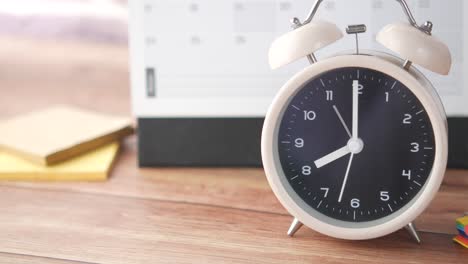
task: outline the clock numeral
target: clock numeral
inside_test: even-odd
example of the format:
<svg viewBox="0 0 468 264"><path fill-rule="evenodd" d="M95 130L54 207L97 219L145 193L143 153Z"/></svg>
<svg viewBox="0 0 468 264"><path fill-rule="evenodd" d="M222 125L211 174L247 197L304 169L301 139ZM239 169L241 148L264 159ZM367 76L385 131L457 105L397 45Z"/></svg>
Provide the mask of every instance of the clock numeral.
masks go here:
<svg viewBox="0 0 468 264"><path fill-rule="evenodd" d="M352 208L356 208L355 209L360 207L360 200L355 198L351 200L351 204L350 202Z"/></svg>
<svg viewBox="0 0 468 264"><path fill-rule="evenodd" d="M358 84L358 94L361 95L363 94L364 86L362 84Z"/></svg>
<svg viewBox="0 0 468 264"><path fill-rule="evenodd" d="M385 100L387 104L389 101L389 92L385 92Z"/></svg>
<svg viewBox="0 0 468 264"><path fill-rule="evenodd" d="M403 124L411 124L412 115L408 114L403 115L405 116L403 120Z"/></svg>
<svg viewBox="0 0 468 264"><path fill-rule="evenodd" d="M410 180L411 180L411 170L405 171L407 170L403 170L402 172L402 176L409 178L407 179Z"/></svg>
<svg viewBox="0 0 468 264"><path fill-rule="evenodd" d="M316 113L313 111L304 111L304 120L306 121L310 120L309 121L315 120L316 118Z"/></svg>
<svg viewBox="0 0 468 264"><path fill-rule="evenodd" d="M296 138L298 139L295 139L295 147L298 148L303 148L304 146L304 139L300 138Z"/></svg>
<svg viewBox="0 0 468 264"><path fill-rule="evenodd" d="M311 166L303 166L302 169L302 174L306 176L312 175L311 174L311 168L312 170Z"/></svg>
<svg viewBox="0 0 468 264"><path fill-rule="evenodd" d="M333 101L333 95L334 95L332 90L326 90L326 100L329 101Z"/></svg>
<svg viewBox="0 0 468 264"><path fill-rule="evenodd" d="M380 197L381 201L384 201L385 202L390 200L389 192L387 191L381 191L380 193Z"/></svg>
<svg viewBox="0 0 468 264"><path fill-rule="evenodd" d="M420 147L419 143L414 142L412 143L411 144L412 147L411 152L415 153L419 152L420 148Z"/></svg>
<svg viewBox="0 0 468 264"><path fill-rule="evenodd" d="M327 198L329 190L329 188L320 188L320 190L324 191L324 196L322 197Z"/></svg>

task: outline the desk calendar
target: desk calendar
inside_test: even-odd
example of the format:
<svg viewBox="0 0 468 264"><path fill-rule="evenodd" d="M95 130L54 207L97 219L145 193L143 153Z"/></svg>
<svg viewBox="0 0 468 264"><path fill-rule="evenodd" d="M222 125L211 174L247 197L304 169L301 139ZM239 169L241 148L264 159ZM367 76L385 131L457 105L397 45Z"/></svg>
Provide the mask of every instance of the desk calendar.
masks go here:
<svg viewBox="0 0 468 264"><path fill-rule="evenodd" d="M272 98L284 82L299 69L305 65L306 61L297 63L281 71L271 71L267 64L267 53L270 43L279 35L290 30L286 21L295 16L305 16L311 2L307 0L288 1L284 0L238 1L190 0L147 0L145 1L130 1L131 39L133 80L132 78L134 111L138 116L163 117L263 117ZM463 76L468 54L463 48L468 36L464 34L467 24L468 5L461 0L442 1L438 0L414 0L409 2L415 12L415 16L421 20L430 18L435 25L434 34L448 43L453 54L454 64L451 75L447 78L441 78L434 74L427 74L442 95L448 115L468 115L468 108L462 103L468 101L468 90L463 89L467 78ZM335 1L324 2L324 8L318 11L318 17L325 20L329 17L338 17L337 24L344 29L349 21L367 24L370 33L362 37L361 44L363 49L384 49L375 42L376 31L395 19L406 20L399 11L400 7L395 1L373 0L362 0L365 4L357 6L354 1ZM329 54L333 50L353 49L352 39L345 39L317 54Z"/></svg>
<svg viewBox="0 0 468 264"><path fill-rule="evenodd" d="M293 17L304 17L312 4L307 0L259 0L253 1L227 0L223 1L207 0L130 0L129 4L130 14L130 37L133 110L137 117L143 120L166 119L190 120L197 119L250 119L262 120L272 99L284 82L309 62L303 60L276 71L269 70L267 55L270 43L278 36L291 30L287 22ZM423 21L430 19L434 24L434 34L448 44L453 56L453 67L450 75L443 78L419 68L439 90L449 117L468 116L468 108L465 103L468 99L468 90L464 87L468 79L464 75L468 54L464 47L468 37L466 33L468 21L468 5L461 0L410 0L409 3L417 19ZM331 17L335 18L335 23L344 30L348 24L368 24L368 33L360 38L361 49L386 50L375 41L376 32L389 22L397 20L406 21L396 1L380 0L361 0L363 4L357 5L355 1L329 0L317 14L319 19L326 20ZM316 53L318 60L333 52L354 49L353 38L346 38Z"/></svg>

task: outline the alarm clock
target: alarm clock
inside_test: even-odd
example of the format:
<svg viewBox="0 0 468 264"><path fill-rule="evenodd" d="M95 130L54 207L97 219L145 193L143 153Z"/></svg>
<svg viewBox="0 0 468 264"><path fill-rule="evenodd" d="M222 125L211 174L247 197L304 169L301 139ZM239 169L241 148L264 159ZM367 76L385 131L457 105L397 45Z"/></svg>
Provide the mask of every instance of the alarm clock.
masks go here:
<svg viewBox="0 0 468 264"><path fill-rule="evenodd" d="M267 112L262 134L262 159L268 182L280 202L295 219L287 233L291 236L303 225L329 236L344 239L357 240L370 239L386 235L406 227L416 240L420 241L413 222L429 204L436 194L442 182L447 163L448 143L446 114L438 95L428 79L412 65L415 64L442 75L447 75L451 67L451 57L448 47L432 35L432 23L417 24L405 0L398 0L410 22L391 24L382 29L377 36L377 41L398 56L371 51L359 51L359 35L366 32L366 25L350 25L345 32L356 38L356 49L318 60L314 52L346 36L332 23L313 19L323 0L317 0L307 18L302 22L297 18L292 19L293 30L274 41L269 52L270 66L274 69L306 57L311 64L293 77L281 88Z"/></svg>

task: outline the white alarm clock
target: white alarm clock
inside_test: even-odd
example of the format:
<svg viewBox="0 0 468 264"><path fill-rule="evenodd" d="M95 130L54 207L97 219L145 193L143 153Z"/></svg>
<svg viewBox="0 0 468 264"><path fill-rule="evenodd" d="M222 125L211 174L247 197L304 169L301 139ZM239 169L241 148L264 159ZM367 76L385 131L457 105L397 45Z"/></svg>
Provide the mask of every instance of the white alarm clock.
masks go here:
<svg viewBox="0 0 468 264"><path fill-rule="evenodd" d="M366 31L366 25L352 25L345 30L349 34L355 34L357 47L355 52L340 54L318 61L314 55L317 50L331 44L344 36L334 23L313 20L314 16L323 0L317 0L305 22L301 22L296 17L292 21L294 30L279 38L272 44L269 54L271 68L277 68L302 58L308 58L312 64L297 74L283 86L275 98L266 116L262 137L262 157L265 171L270 185L280 202L294 218L288 233L291 237L303 224L321 233L337 238L357 240L377 238L406 227L419 243L419 237L412 222L429 204L436 194L442 182L447 163L448 141L446 117L442 104L432 85L412 64L416 64L436 73L447 75L451 67L451 56L448 47L432 35L432 22L427 22L421 26L417 24L405 0L397 0L402 6L410 22L387 25L377 36L377 41L402 58L376 52L359 51L358 34Z"/></svg>

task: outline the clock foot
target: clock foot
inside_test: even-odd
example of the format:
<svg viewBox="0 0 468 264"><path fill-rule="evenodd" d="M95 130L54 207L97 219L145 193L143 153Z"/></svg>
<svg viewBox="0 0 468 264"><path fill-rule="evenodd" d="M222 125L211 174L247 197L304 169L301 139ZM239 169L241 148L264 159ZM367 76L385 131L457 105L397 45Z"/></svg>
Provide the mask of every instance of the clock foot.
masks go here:
<svg viewBox="0 0 468 264"><path fill-rule="evenodd" d="M421 242L421 241L415 226L413 223L409 223L405 228L410 234L419 245Z"/></svg>
<svg viewBox="0 0 468 264"><path fill-rule="evenodd" d="M287 232L288 236L292 237L303 225L298 219L294 218L294 219L290 227Z"/></svg>

